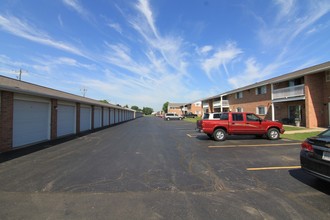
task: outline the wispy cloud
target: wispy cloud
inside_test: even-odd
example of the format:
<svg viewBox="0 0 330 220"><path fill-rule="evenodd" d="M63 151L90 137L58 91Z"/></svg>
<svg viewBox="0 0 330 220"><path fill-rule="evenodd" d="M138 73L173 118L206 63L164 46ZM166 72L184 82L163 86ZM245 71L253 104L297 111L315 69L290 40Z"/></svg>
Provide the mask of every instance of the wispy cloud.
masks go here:
<svg viewBox="0 0 330 220"><path fill-rule="evenodd" d="M227 65L234 60L241 54L244 52L241 49L237 47L235 43L230 42L225 45L225 47L221 48L220 48L215 51L209 56L201 61L201 66L202 68L205 72L210 80L212 80L212 74L215 70L216 71L220 72L220 68L222 67L228 77L230 75L227 69ZM208 52L210 53L211 49L210 47L202 47L201 51Z"/></svg>
<svg viewBox="0 0 330 220"><path fill-rule="evenodd" d="M295 7L295 0L274 0L275 6L276 4L279 8L279 11L278 11L276 19L276 23L280 22L285 19L287 19L290 15L294 13Z"/></svg>
<svg viewBox="0 0 330 220"><path fill-rule="evenodd" d="M308 34L313 27L322 17L330 12L330 1L319 1L307 2L304 9L302 7L300 1L288 0L276 0L274 5L278 6L278 10L276 14L275 13L276 18L274 22L272 20L268 22L263 20L264 24L262 28L258 31L258 35L262 42L266 45L274 46L285 45L284 47L288 45L294 41L298 37L305 33Z"/></svg>
<svg viewBox="0 0 330 220"><path fill-rule="evenodd" d="M81 4L78 0L62 0L63 3L70 8L77 12L78 14L87 19L89 19L90 15L90 14Z"/></svg>
<svg viewBox="0 0 330 220"><path fill-rule="evenodd" d="M237 88L251 84L263 80L269 75L273 73L281 64L282 63L277 63L275 62L265 66L263 67L260 63L259 64L255 58L249 58L244 62L245 68L244 66L244 71L238 75L234 76L229 76L228 81L232 87Z"/></svg>
<svg viewBox="0 0 330 220"><path fill-rule="evenodd" d="M12 16L8 16L0 15L0 28L9 33L28 40L41 44L56 48L60 50L69 52L78 55L85 57L84 53L77 48L67 43L59 41L57 41L53 39L44 32L42 31L30 24L26 21L20 20L19 18Z"/></svg>
<svg viewBox="0 0 330 220"><path fill-rule="evenodd" d="M163 60L175 71L177 75L186 75L186 70L187 64L185 60L185 54L182 50L183 44L182 39L176 36L166 35L168 36L162 36L159 32L155 24L155 19L153 13L147 0L141 0L136 4L136 8L140 15L128 19L131 25L144 39L149 48L155 50L155 54L159 53Z"/></svg>
<svg viewBox="0 0 330 220"><path fill-rule="evenodd" d="M121 34L122 34L122 29L119 23L109 22L108 21L107 26L108 26L116 31Z"/></svg>

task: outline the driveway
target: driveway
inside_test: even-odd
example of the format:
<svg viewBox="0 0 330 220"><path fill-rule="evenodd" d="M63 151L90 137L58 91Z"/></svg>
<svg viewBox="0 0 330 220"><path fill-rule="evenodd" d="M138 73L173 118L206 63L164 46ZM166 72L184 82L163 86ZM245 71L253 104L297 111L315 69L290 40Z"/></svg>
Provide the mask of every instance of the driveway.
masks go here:
<svg viewBox="0 0 330 220"><path fill-rule="evenodd" d="M16 157L12 155L19 152L0 155L4 162L0 163L0 211L1 219L330 219L330 185L302 172L299 167L299 159L300 143L287 140L270 141L265 139L257 139L253 136L234 136L223 142L214 142L205 135L195 132L195 124L182 121L167 121L154 117L144 117L40 150Z"/></svg>

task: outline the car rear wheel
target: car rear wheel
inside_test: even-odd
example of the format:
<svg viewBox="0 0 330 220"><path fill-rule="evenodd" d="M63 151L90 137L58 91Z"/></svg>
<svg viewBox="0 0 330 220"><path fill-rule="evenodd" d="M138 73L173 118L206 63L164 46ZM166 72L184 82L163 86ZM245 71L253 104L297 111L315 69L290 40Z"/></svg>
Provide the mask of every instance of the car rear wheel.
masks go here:
<svg viewBox="0 0 330 220"><path fill-rule="evenodd" d="M225 130L221 129L216 129L213 133L213 137L215 141L224 141L226 138L227 134Z"/></svg>
<svg viewBox="0 0 330 220"><path fill-rule="evenodd" d="M279 130L275 128L270 128L267 133L268 138L271 140L275 140L279 139L280 135Z"/></svg>

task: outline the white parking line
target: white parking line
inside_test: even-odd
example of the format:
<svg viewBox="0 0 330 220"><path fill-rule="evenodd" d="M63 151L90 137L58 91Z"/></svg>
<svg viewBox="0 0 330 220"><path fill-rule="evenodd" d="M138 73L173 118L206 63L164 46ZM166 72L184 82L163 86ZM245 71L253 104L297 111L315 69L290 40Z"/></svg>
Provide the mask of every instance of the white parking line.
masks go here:
<svg viewBox="0 0 330 220"><path fill-rule="evenodd" d="M302 167L300 166L283 166L279 167L268 167L252 168L248 168L245 170L252 171L267 170L272 170L287 169L298 169Z"/></svg>
<svg viewBox="0 0 330 220"><path fill-rule="evenodd" d="M232 148L236 147L234 148L241 147L277 147L295 145L299 145L299 143L280 143L278 144L257 144L241 145L229 145L213 146L208 146L208 148Z"/></svg>
<svg viewBox="0 0 330 220"><path fill-rule="evenodd" d="M193 138L198 136L198 134L187 134L188 137Z"/></svg>

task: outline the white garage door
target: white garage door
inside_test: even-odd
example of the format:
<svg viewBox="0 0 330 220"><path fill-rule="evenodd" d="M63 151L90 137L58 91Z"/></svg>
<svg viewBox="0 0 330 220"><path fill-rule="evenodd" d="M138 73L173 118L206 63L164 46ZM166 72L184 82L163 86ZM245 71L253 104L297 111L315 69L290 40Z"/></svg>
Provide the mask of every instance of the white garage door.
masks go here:
<svg viewBox="0 0 330 220"><path fill-rule="evenodd" d="M59 104L57 108L57 135L58 137L75 133L75 123L76 119L75 110L75 106L69 105Z"/></svg>
<svg viewBox="0 0 330 220"><path fill-rule="evenodd" d="M92 129L91 128L91 108L89 107L81 107L80 110L80 131L84 131Z"/></svg>
<svg viewBox="0 0 330 220"><path fill-rule="evenodd" d="M115 110L114 109L110 109L110 124L113 125L115 121L114 116L114 112Z"/></svg>
<svg viewBox="0 0 330 220"><path fill-rule="evenodd" d="M102 114L101 108L97 107L95 107L94 110L94 128L98 128L101 127L102 117L101 112Z"/></svg>
<svg viewBox="0 0 330 220"><path fill-rule="evenodd" d="M31 101L19 100L14 100L13 121L13 148L34 143L42 141L49 140L50 138L50 103L44 102Z"/></svg>
<svg viewBox="0 0 330 220"><path fill-rule="evenodd" d="M115 109L115 123L118 123L119 121L118 111L119 110Z"/></svg>
<svg viewBox="0 0 330 220"><path fill-rule="evenodd" d="M109 124L109 109L108 108L104 108L103 111L103 126L108 126Z"/></svg>

